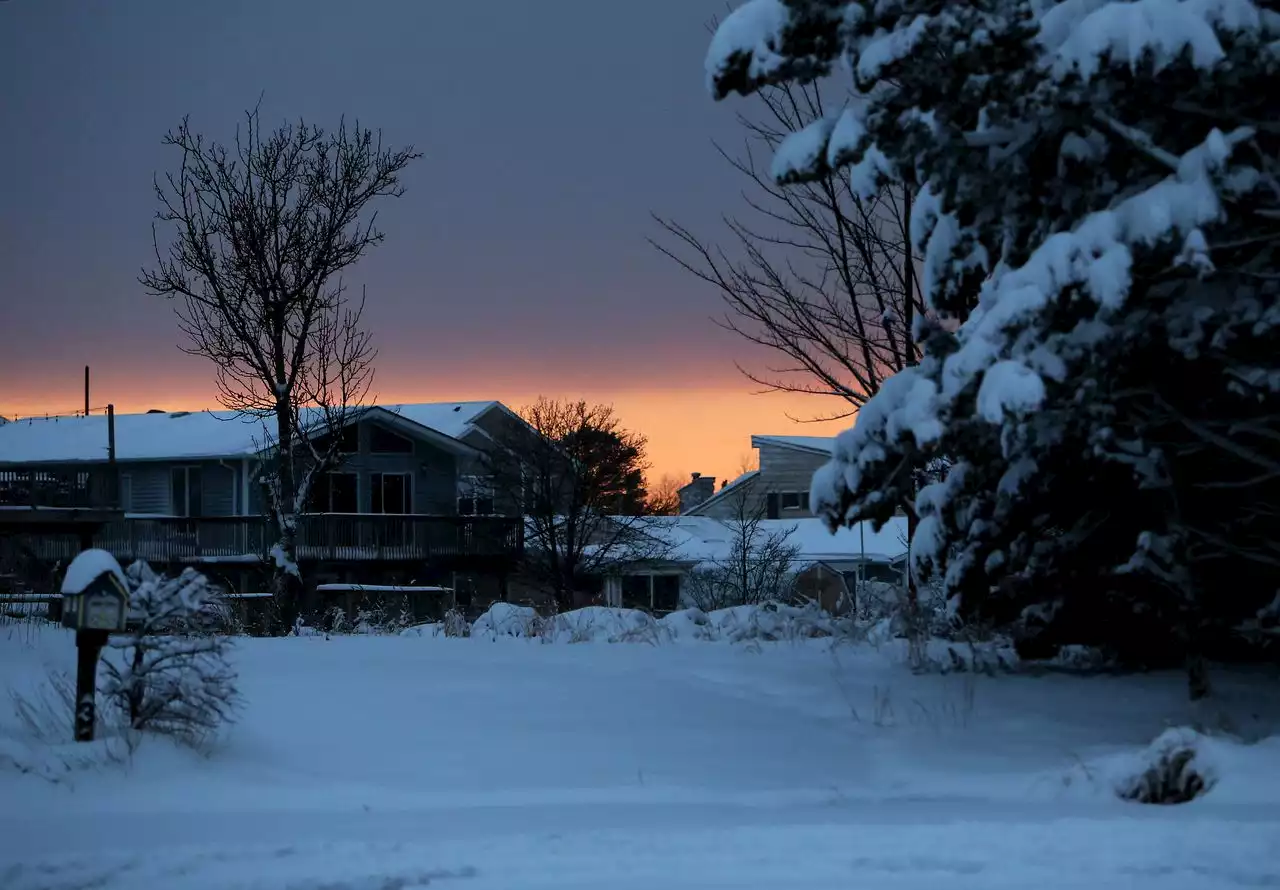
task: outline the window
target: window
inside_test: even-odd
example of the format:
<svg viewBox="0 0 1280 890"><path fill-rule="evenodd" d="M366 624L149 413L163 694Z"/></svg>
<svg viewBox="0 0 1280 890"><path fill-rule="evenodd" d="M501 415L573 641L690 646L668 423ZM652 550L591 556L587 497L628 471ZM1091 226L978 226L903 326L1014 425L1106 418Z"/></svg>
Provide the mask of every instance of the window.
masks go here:
<svg viewBox="0 0 1280 890"><path fill-rule="evenodd" d="M414 445L412 441L389 430L379 425L371 425L370 430L370 449L371 453L388 454L412 454L414 450Z"/></svg>
<svg viewBox="0 0 1280 890"><path fill-rule="evenodd" d="M495 511L492 476L465 476L460 479L457 511L459 515L493 515Z"/></svg>
<svg viewBox="0 0 1280 890"><path fill-rule="evenodd" d="M412 476L406 473L372 473L371 478L371 512L377 514L409 514L413 512L412 505Z"/></svg>
<svg viewBox="0 0 1280 890"><path fill-rule="evenodd" d="M133 499L132 492L132 476L129 474L121 474L119 478L119 506L122 511L127 512L131 512Z"/></svg>
<svg viewBox="0 0 1280 890"><path fill-rule="evenodd" d="M202 488L200 467L196 466L174 467L171 471L171 513L176 516L189 517L198 517L202 515Z"/></svg>
<svg viewBox="0 0 1280 890"><path fill-rule="evenodd" d="M680 609L680 575L658 575L653 577L653 592L652 611L659 613L668 613Z"/></svg>
<svg viewBox="0 0 1280 890"><path fill-rule="evenodd" d="M317 475L313 480L309 498L309 510L314 513L359 513L357 475L353 473L331 472Z"/></svg>
<svg viewBox="0 0 1280 890"><path fill-rule="evenodd" d="M797 510L802 508L802 493L798 492L784 492L781 496L781 507L785 510Z"/></svg>

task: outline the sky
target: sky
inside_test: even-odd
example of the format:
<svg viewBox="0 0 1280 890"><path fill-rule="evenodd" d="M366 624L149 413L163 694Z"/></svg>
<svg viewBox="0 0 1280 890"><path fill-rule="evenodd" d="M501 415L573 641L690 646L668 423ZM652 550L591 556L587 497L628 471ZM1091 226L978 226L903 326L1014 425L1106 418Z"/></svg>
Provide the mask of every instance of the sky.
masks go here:
<svg viewBox="0 0 1280 890"><path fill-rule="evenodd" d="M93 366L93 404L114 403L120 411L214 407L209 360L184 354L171 305L138 286L138 272L152 257L153 175L177 163L161 136L188 114L195 129L228 141L245 110L259 101L265 122L297 118L329 127L345 114L425 153L405 174L406 195L376 208L387 238L345 277L368 292L366 320L379 348L375 393L381 403L496 398L516 408L540 395L611 402L625 425L648 436L653 473L734 475L749 454L751 433L831 434L848 423L800 424L792 420L830 414L832 406L820 398L758 393L734 365L763 368L768 359L713 322L724 310L716 292L679 269L645 240L658 234L654 212L715 238L722 214L742 208L740 183L712 146L742 144L734 115L746 101L714 103L704 89L702 66L710 20L727 9L724 0L487 0L372 0L356 5L347 0L87 3L82 0L9 0L0 6L0 342L0 414L63 412L82 404L83 365Z"/></svg>

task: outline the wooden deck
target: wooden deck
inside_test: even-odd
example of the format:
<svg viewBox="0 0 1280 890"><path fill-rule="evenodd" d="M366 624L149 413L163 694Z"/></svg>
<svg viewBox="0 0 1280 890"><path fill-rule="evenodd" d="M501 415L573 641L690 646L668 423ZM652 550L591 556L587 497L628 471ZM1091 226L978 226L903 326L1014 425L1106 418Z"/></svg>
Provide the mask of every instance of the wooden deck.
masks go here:
<svg viewBox="0 0 1280 890"><path fill-rule="evenodd" d="M110 464L82 468L51 467L39 468L17 467L0 468L0 519L24 508L34 508L43 511L89 511L104 513L117 510L119 487L117 471Z"/></svg>
<svg viewBox="0 0 1280 890"><path fill-rule="evenodd" d="M515 518L418 515L312 514L300 517L296 559L306 562L427 562L463 559L516 559L522 552L521 522ZM93 546L105 549L125 563L140 559L155 563L251 563L267 559L275 537L262 517L160 518L127 518L104 522L93 535ZM33 534L26 544L40 560L69 560L80 550L79 542L72 536Z"/></svg>

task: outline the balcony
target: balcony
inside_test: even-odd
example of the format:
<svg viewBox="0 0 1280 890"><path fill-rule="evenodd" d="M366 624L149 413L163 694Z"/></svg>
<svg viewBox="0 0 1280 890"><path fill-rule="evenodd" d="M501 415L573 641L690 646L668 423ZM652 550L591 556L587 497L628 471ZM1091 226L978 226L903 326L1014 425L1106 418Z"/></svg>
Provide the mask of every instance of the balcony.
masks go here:
<svg viewBox="0 0 1280 890"><path fill-rule="evenodd" d="M312 514L300 516L295 557L301 562L395 561L412 562L515 560L522 551L522 524L518 518L420 515ZM263 517L152 518L128 517L105 522L93 536L93 545L111 553L124 564L140 559L155 563L253 563L268 559L275 538ZM69 560L80 548L73 538L39 535L28 546L43 560Z"/></svg>
<svg viewBox="0 0 1280 890"><path fill-rule="evenodd" d="M83 468L37 468L19 467L0 468L0 510L8 511L23 510L88 511L109 512L115 510L118 504L118 475L112 466L98 466Z"/></svg>

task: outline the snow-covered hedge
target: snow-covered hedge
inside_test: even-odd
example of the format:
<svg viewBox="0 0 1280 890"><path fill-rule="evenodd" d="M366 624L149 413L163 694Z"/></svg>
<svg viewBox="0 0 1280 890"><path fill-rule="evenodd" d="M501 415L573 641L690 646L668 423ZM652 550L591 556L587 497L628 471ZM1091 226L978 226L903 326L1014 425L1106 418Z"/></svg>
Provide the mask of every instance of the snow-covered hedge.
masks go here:
<svg viewBox="0 0 1280 890"><path fill-rule="evenodd" d="M707 612L694 608L678 611L657 619L640 610L593 606L541 618L531 608L502 603L495 604L475 622L471 629L471 637L505 636L543 639L547 642L640 642L653 643L682 640L744 642L750 640L773 641L829 637L837 633L838 622L815 606L800 607L770 602L757 605L739 606Z"/></svg>
<svg viewBox="0 0 1280 890"><path fill-rule="evenodd" d="M497 602L466 631L455 626L448 630L441 623L411 628L403 634L415 636L466 636L491 639L502 637L537 639L547 643L605 642L610 643L640 642L652 644L689 641L737 643L799 641L817 639L846 639L889 646L899 641L888 618L867 626L847 617L835 618L815 605L796 606L784 603L770 602L708 611L692 608L677 611L656 619L641 610L593 606L545 617L529 607ZM928 646L929 661L938 672L993 672L1011 669L1018 661L1011 645L1003 639L976 645L935 638Z"/></svg>
<svg viewBox="0 0 1280 890"><path fill-rule="evenodd" d="M836 623L830 615L815 606L798 607L780 603L765 603L758 605L733 607L705 613L711 636L704 638L725 640L729 642L798 640L833 636L836 630ZM674 618L683 613L675 613L662 620L671 620L673 629L687 626L691 616Z"/></svg>

